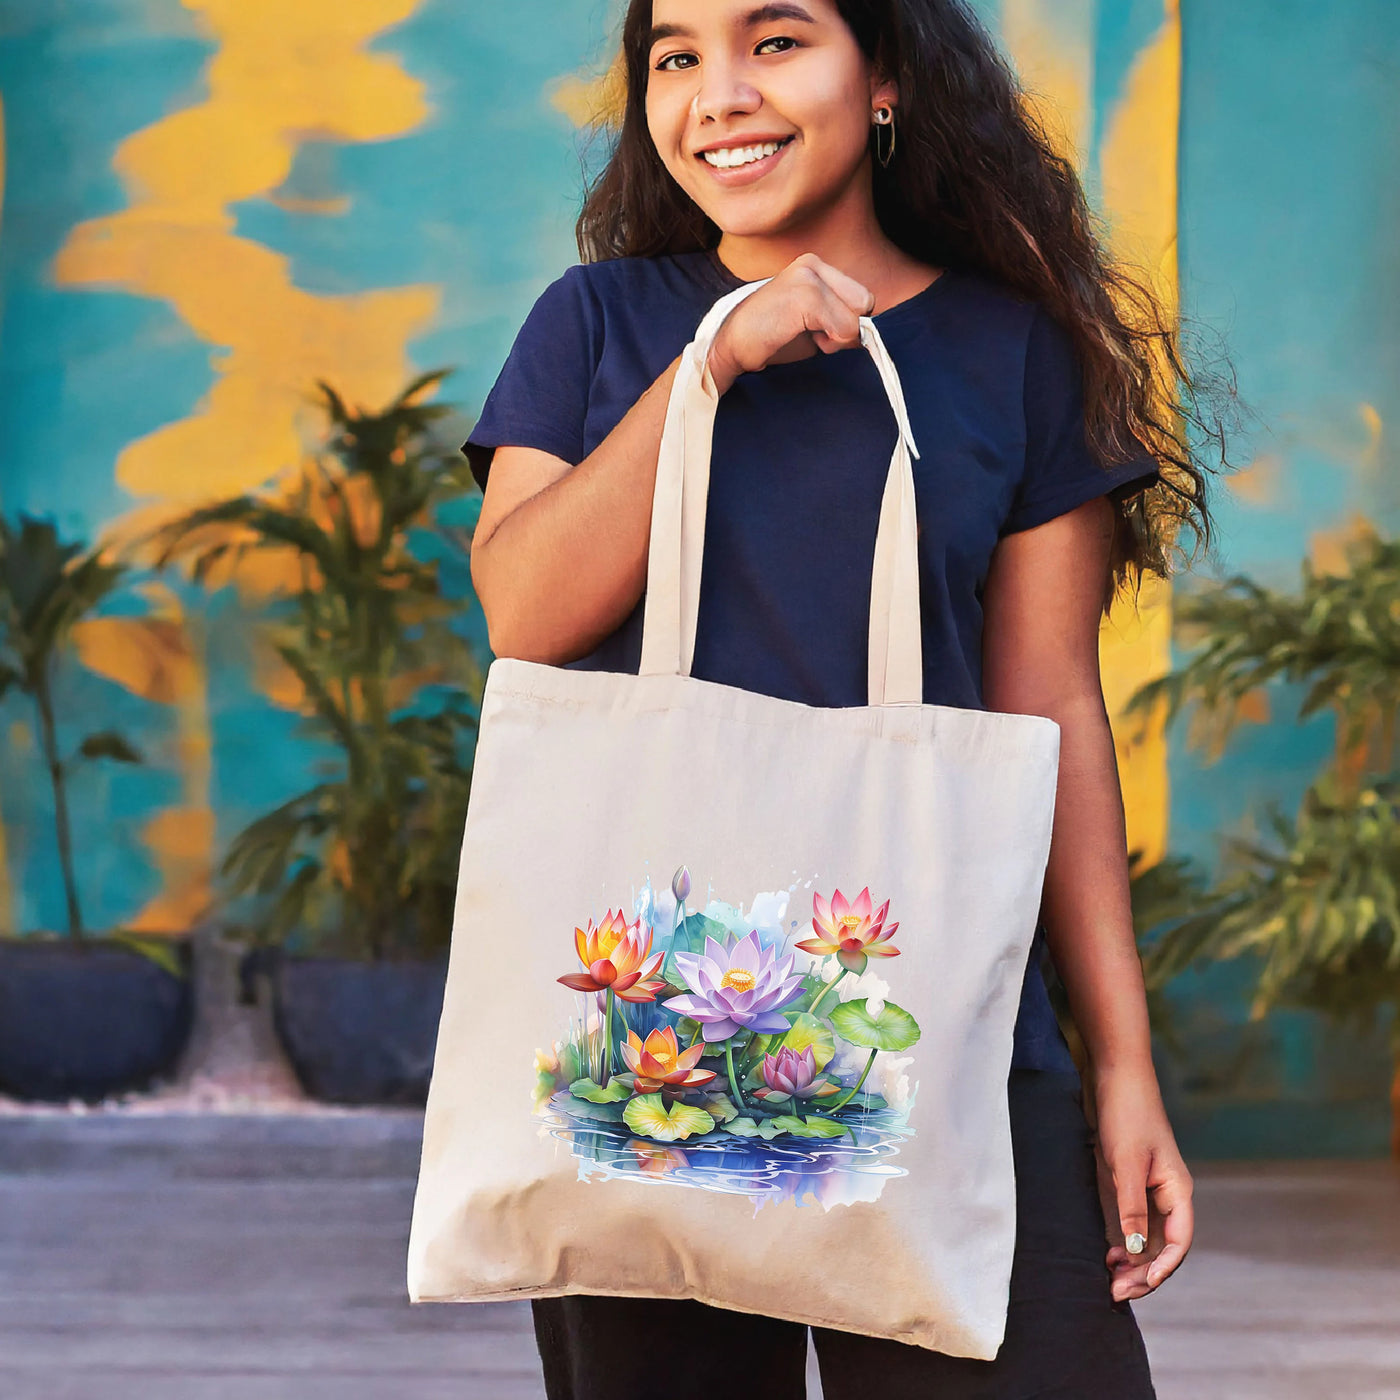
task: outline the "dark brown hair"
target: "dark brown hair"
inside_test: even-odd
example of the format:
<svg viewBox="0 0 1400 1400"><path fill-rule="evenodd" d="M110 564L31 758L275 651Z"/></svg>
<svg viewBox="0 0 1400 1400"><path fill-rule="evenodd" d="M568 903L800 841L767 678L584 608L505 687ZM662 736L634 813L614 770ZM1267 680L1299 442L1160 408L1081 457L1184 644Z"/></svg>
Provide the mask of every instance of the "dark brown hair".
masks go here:
<svg viewBox="0 0 1400 1400"><path fill-rule="evenodd" d="M875 213L886 235L906 253L930 265L975 270L1040 303L1073 339L1083 376L1086 426L1091 448L1106 466L1149 452L1161 469L1162 481L1123 504L1105 596L1106 610L1125 581L1136 587L1145 571L1169 578L1181 524L1190 524L1197 544L1209 550L1213 525L1206 497L1207 451L1226 465L1225 415L1235 407L1233 375L1188 367L1180 325L1141 275L1109 257L1073 164L1056 152L994 40L961 0L834 0L867 60L899 85L896 148L888 167L871 160ZM722 232L674 181L657 153L645 120L652 0L631 0L623 21L618 99L593 127L614 141L607 164L589 185L575 232L582 261L679 253L716 248Z"/></svg>

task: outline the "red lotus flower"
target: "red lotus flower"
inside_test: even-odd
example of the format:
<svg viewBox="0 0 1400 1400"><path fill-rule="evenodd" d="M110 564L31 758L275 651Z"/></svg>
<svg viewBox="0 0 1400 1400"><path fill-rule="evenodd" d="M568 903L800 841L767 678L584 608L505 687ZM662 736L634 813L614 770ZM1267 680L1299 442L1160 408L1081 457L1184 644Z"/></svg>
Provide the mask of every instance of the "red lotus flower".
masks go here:
<svg viewBox="0 0 1400 1400"><path fill-rule="evenodd" d="M655 1093L664 1088L695 1088L716 1079L715 1072L694 1068L706 1047L699 1041L684 1051L680 1051L674 1027L654 1028L643 1042L634 1031L629 1030L627 1040L620 1048L624 1060L635 1075L635 1088L638 1093Z"/></svg>
<svg viewBox="0 0 1400 1400"><path fill-rule="evenodd" d="M854 901L848 902L837 888L829 904L818 892L813 897L814 916L812 921L817 937L795 943L796 947L818 956L835 954L842 967L858 975L863 972L869 957L891 957L900 954L888 941L898 927L897 921L884 928L883 922L889 906L888 900L873 914L870 892L866 886Z"/></svg>
<svg viewBox="0 0 1400 1400"><path fill-rule="evenodd" d="M640 918L629 927L620 909L610 912L602 924L596 927L590 918L587 930L576 928L576 950L586 973L562 975L557 981L576 990L587 992L604 992L610 989L618 997L629 1002L651 1002L666 984L663 979L653 977L663 958L661 952L649 957L653 934L648 926L643 937Z"/></svg>

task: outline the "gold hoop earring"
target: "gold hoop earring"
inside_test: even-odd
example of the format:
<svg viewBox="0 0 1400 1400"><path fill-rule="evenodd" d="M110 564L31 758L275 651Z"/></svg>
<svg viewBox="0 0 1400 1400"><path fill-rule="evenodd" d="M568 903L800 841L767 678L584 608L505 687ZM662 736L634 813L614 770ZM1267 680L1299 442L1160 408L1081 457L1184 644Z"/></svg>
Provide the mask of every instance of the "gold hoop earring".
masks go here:
<svg viewBox="0 0 1400 1400"><path fill-rule="evenodd" d="M877 125L875 146L877 157L882 167L887 167L893 155L895 147L895 133L892 110L885 105L875 110L874 119ZM881 151L880 144L879 126L887 126L890 134L889 144L886 150Z"/></svg>

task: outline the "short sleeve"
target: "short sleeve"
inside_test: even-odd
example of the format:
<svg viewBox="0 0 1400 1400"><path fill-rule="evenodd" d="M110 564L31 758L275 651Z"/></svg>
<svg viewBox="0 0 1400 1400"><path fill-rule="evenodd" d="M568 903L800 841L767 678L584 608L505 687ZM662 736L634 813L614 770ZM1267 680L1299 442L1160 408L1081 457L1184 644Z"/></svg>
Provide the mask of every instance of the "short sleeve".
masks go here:
<svg viewBox="0 0 1400 1400"><path fill-rule="evenodd" d="M1092 453L1086 434L1081 370L1069 334L1038 305L1029 332L1025 365L1024 398L1026 441L1024 472L1000 531L1002 535L1038 526L1102 494L1120 502L1161 479L1157 462L1144 449L1140 456L1106 469Z"/></svg>
<svg viewBox="0 0 1400 1400"><path fill-rule="evenodd" d="M584 457L584 434L590 387L601 348L601 325L583 264L571 266L542 291L529 312L462 448L476 481L484 491L494 448L504 445L534 447L576 464Z"/></svg>

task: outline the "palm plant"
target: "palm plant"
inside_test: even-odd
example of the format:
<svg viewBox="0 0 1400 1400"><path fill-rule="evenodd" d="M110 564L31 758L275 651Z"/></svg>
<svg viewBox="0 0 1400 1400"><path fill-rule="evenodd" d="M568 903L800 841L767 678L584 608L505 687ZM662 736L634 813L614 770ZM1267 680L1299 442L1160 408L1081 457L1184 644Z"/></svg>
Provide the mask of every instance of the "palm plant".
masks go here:
<svg viewBox="0 0 1400 1400"><path fill-rule="evenodd" d="M59 750L54 682L57 663L76 626L96 610L122 582L126 566L109 561L80 542L60 540L55 523L21 514L19 528L0 516L0 699L13 687L29 697L37 714L40 748L52 789L57 844L66 902L69 937L80 942L85 936L75 869L69 805L69 780L81 762L102 758L131 763L142 761L139 752L114 730L103 730L85 736L71 755L64 757Z"/></svg>
<svg viewBox="0 0 1400 1400"><path fill-rule="evenodd" d="M446 371L434 371L415 380L381 412L350 409L330 385L318 380L330 426L324 441L306 460L262 489L186 511L145 536L156 568L182 561L195 579L212 587L245 573L272 588L264 632L285 670L283 679L310 735L328 743L335 757L319 765L323 780L253 822L233 840L221 868L233 897L249 896L258 908L247 930L261 943L280 943L296 931L310 942L377 959L402 951L435 952L448 943L460 838L471 774L467 757L482 674L469 646L449 625L463 607L442 593L437 562L415 556L409 542L419 532L462 548L465 538L436 521L443 503L473 488L462 457L433 443L427 428L450 408L419 401Z"/></svg>
<svg viewBox="0 0 1400 1400"><path fill-rule="evenodd" d="M1176 904L1156 910L1143 951L1144 973L1155 989L1194 963L1252 955L1259 960L1250 1013L1257 1020L1277 1005L1316 1010L1336 1021L1369 1029L1388 1008L1394 1071L1391 1090L1393 1154L1400 1158L1400 775L1396 772L1395 733L1400 700L1400 544L1367 532L1347 545L1345 573L1322 573L1305 560L1298 594L1281 594L1238 575L1179 601L1176 620L1201 645L1183 665L1137 689L1126 708L1141 713L1163 705L1168 718L1195 701L1189 739L1217 758L1242 718L1267 718L1264 688L1270 681L1310 682L1300 706L1300 719L1330 708L1336 717L1336 756L1309 786L1293 818L1270 806L1264 814L1265 839L1227 838L1220 876L1212 882L1178 868Z"/></svg>

